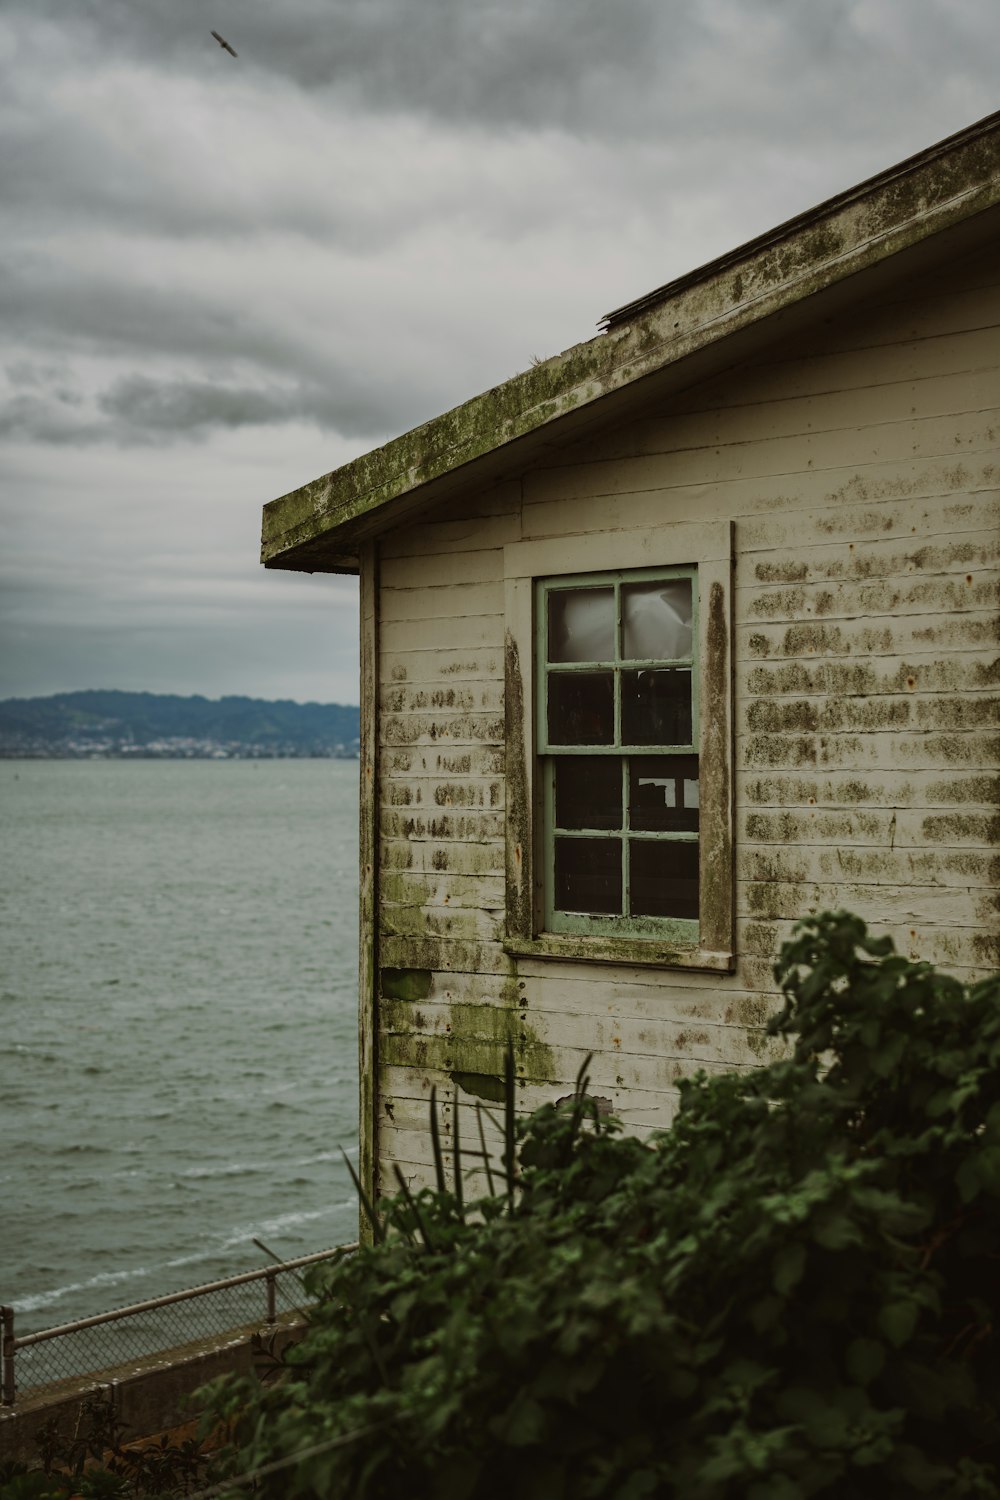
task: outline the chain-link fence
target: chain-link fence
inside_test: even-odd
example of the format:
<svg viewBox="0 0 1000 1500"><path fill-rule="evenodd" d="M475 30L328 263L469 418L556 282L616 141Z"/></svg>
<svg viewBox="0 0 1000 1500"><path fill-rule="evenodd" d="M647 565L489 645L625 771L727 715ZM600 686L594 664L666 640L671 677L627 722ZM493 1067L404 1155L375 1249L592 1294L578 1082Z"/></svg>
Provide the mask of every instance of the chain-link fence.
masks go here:
<svg viewBox="0 0 1000 1500"><path fill-rule="evenodd" d="M345 1245L19 1337L13 1307L1 1308L3 1324L2 1371L0 1399L4 1405L13 1405L18 1394L91 1376L97 1379L111 1370L157 1355L177 1354L185 1348L293 1319L309 1302L300 1277L302 1268L356 1248Z"/></svg>

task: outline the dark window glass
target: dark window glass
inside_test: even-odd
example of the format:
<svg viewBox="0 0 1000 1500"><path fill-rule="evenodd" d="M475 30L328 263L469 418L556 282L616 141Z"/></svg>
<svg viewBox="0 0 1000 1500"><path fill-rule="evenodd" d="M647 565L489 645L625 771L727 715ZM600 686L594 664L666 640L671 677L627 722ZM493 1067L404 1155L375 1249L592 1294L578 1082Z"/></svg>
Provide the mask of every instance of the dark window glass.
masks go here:
<svg viewBox="0 0 1000 1500"><path fill-rule="evenodd" d="M548 679L548 735L550 743L560 745L611 745L614 741L614 699L613 672L594 672L550 673Z"/></svg>
<svg viewBox="0 0 1000 1500"><path fill-rule="evenodd" d="M548 621L548 658L550 662L605 662L614 660L615 607L614 592L612 588L583 588L549 592Z"/></svg>
<svg viewBox="0 0 1000 1500"><path fill-rule="evenodd" d="M623 585L621 592L622 622L622 654L625 659L670 661L690 658L692 654L692 589L690 577Z"/></svg>
<svg viewBox="0 0 1000 1500"><path fill-rule="evenodd" d="M631 909L632 915L697 919L699 914L698 893L698 843L661 840L630 840L630 877Z"/></svg>
<svg viewBox="0 0 1000 1500"><path fill-rule="evenodd" d="M555 907L566 912L620 915L622 910L622 847L618 839L557 838L555 842Z"/></svg>
<svg viewBox="0 0 1000 1500"><path fill-rule="evenodd" d="M699 799L698 758L694 756L665 756L661 757L634 757L629 759L629 824L632 829L646 831L699 831Z"/></svg>
<svg viewBox="0 0 1000 1500"><path fill-rule="evenodd" d="M618 829L622 827L622 780L621 761L616 757L575 756L557 759L555 763L555 825L562 829Z"/></svg>
<svg viewBox="0 0 1000 1500"><path fill-rule="evenodd" d="M692 743L691 669L687 668L627 670L622 672L622 743L637 745L683 745Z"/></svg>

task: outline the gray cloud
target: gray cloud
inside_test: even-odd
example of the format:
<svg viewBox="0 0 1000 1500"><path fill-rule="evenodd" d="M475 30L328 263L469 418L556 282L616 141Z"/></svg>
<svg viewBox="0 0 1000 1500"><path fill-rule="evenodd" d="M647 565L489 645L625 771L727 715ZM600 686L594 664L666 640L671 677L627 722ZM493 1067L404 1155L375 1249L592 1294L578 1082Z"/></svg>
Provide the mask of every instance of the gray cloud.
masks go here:
<svg viewBox="0 0 1000 1500"><path fill-rule="evenodd" d="M156 380L137 374L124 377L98 398L98 407L111 421L103 437L113 437L122 442L161 439L165 436L196 436L218 428L229 429L310 421L323 430L361 435L378 431L390 416L388 405L379 413L375 393L352 392L349 383L342 378L329 389L301 384L285 389L230 386L199 380Z"/></svg>
<svg viewBox="0 0 1000 1500"><path fill-rule="evenodd" d="M850 132L867 85L883 85L867 102L868 115L892 106L884 85L897 77L941 79L941 62L977 71L984 39L996 25L988 0L910 0L904 10L893 0L828 0L820 7L796 0L704 0L697 6L649 0L513 0L421 0L419 7L406 0L288 0L279 7L261 0L216 7L212 19L240 52L237 61L224 55L212 40L202 0L176 0L169 6L133 0L97 0L68 9L57 0L13 0L12 10L59 27L60 47L85 61L135 59L167 71L213 77L224 87L243 72L288 81L309 91L337 94L365 110L532 129L551 125L601 134L617 129L642 132L673 117L689 131L693 118L732 117L733 95L754 106L758 118L784 117L788 97L816 99L816 87L839 73L837 91L848 106L840 125ZM816 128L815 111L799 125L808 133ZM856 85L844 99L844 84Z"/></svg>
<svg viewBox="0 0 1000 1500"><path fill-rule="evenodd" d="M301 391L275 393L253 389L219 386L203 381L157 382L141 375L124 377L98 399L101 410L131 428L145 432L181 433L219 426L228 428L287 421L294 416L302 395Z"/></svg>
<svg viewBox="0 0 1000 1500"><path fill-rule="evenodd" d="M5 212L0 258L0 321L6 341L0 384L0 482L5 512L3 665L12 691L139 684L209 692L281 690L280 655L299 696L331 696L319 660L354 658L352 611L335 611L339 646L331 646L331 593L257 571L259 504L590 333L600 315L993 109L1000 19L994 0L698 0L363 0L215 0L210 14L201 0L7 0L0 15L0 186ZM233 60L210 39L214 26L238 49Z"/></svg>
<svg viewBox="0 0 1000 1500"><path fill-rule="evenodd" d="M56 387L44 395L28 394L15 395L0 404L0 437L10 437L58 445L62 444L87 443L98 440L100 433L98 425L75 415L81 399L77 396L63 397Z"/></svg>
<svg viewBox="0 0 1000 1500"><path fill-rule="evenodd" d="M621 0L613 7L600 0L575 0L570 12L562 0L507 0L506 4L423 0L419 7L393 0L358 5L342 0L294 0L277 8L262 1L232 8L220 5L213 19L240 52L238 61L225 56L210 37L208 19L200 0L176 0L170 7L108 0L67 9L54 0L22 7L51 51L54 39L44 23L59 26L61 48L89 61L127 58L153 62L166 72L196 72L230 82L236 68L288 80L310 91L339 91L354 105L401 113L415 110L438 118L534 126L555 122L577 124L584 96L603 114L624 83L652 77L662 9L648 0ZM692 13L679 13L671 23L675 36L700 29Z"/></svg>
<svg viewBox="0 0 1000 1500"><path fill-rule="evenodd" d="M233 386L202 380L155 380L139 373L122 377L97 396L94 416L83 410L84 398L78 393L66 394L55 388L43 395L20 394L0 405L0 435L59 445L114 443L122 445L160 443L188 438L198 440L213 430L272 425L313 418L319 425L335 431L338 414L322 401L321 394L298 387L285 391Z"/></svg>

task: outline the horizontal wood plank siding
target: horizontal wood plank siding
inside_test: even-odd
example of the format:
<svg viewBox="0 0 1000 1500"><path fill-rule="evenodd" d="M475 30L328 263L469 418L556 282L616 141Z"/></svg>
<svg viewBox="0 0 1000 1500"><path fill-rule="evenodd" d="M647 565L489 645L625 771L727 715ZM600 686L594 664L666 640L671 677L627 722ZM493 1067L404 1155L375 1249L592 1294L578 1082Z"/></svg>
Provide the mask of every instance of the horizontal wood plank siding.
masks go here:
<svg viewBox="0 0 1000 1500"><path fill-rule="evenodd" d="M380 970L378 1123L382 1185L391 1189L394 1162L414 1184L433 1180L427 1108L436 1086L446 1144L456 1107L470 1147L509 1041L516 1051L519 1111L567 1094L589 1052L593 1088L635 1131L669 1125L686 1072L754 1066L777 1053L765 1021L778 1004L771 964L798 916L845 905L894 938L900 951L974 978L997 966L1000 793L997 692L1000 675L1000 281L995 252L909 283L605 434L551 455L519 479L457 501L394 531L381 545L379 659ZM712 520L735 522L736 877L738 969L730 976L512 957L504 952L504 547L522 541Z"/></svg>

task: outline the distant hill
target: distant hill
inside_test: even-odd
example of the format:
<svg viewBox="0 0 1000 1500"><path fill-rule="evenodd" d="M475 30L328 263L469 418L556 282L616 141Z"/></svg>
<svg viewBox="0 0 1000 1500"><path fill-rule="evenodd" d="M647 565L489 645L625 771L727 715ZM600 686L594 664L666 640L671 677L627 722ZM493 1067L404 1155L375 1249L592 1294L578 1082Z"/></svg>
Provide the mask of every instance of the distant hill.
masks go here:
<svg viewBox="0 0 1000 1500"><path fill-rule="evenodd" d="M269 701L235 696L220 699L112 691L82 691L46 697L0 701L0 757L148 757L189 758L330 756L356 757L359 745L359 708L351 705L298 704L288 700Z"/></svg>

